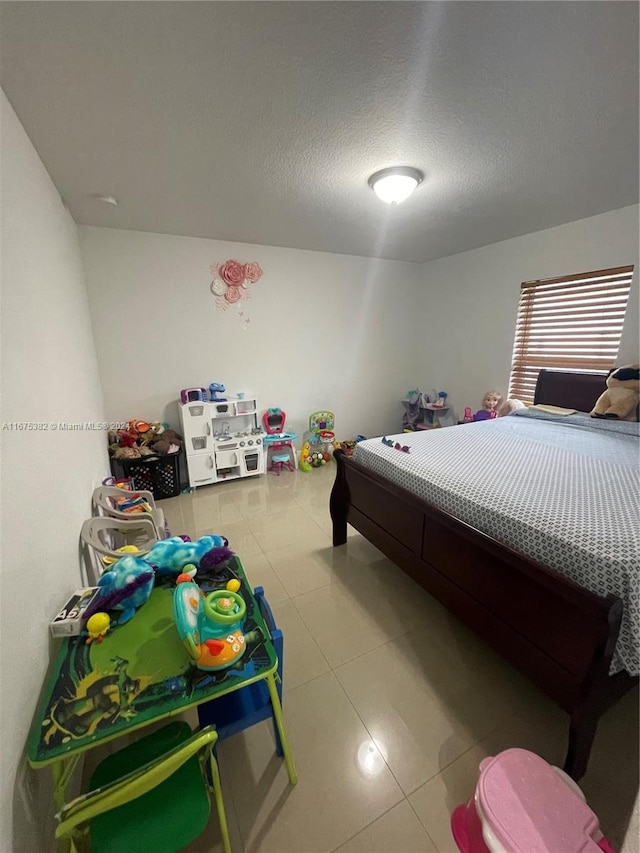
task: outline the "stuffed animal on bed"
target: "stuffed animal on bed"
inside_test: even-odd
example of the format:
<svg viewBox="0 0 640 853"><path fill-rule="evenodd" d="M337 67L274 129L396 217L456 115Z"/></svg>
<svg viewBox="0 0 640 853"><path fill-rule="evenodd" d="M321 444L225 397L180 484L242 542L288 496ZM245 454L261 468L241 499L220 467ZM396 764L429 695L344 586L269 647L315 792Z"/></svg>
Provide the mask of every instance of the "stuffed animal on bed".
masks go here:
<svg viewBox="0 0 640 853"><path fill-rule="evenodd" d="M607 390L600 396L591 412L591 417L617 419L631 421L639 420L638 410L640 395L640 363L613 369L606 380Z"/></svg>

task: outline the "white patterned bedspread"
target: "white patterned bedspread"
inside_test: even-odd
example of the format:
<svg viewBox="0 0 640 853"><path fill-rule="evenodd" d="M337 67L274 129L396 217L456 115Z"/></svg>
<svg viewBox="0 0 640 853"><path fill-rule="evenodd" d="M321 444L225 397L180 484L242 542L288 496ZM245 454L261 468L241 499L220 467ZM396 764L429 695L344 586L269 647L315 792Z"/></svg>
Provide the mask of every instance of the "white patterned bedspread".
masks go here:
<svg viewBox="0 0 640 853"><path fill-rule="evenodd" d="M624 669L633 676L640 673L640 424L606 421L582 415L560 417L523 409L502 419L387 437L411 449L406 454L382 443L381 437L357 443L354 460L492 537L565 574L586 589L602 595L613 592L623 600L624 608L621 630L611 665L611 674Z"/></svg>

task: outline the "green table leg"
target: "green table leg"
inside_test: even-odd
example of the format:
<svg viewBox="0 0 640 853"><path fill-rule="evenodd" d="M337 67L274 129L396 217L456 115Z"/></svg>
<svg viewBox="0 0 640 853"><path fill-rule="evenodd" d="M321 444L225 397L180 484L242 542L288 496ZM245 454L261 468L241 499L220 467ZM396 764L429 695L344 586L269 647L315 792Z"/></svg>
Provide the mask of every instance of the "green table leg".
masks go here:
<svg viewBox="0 0 640 853"><path fill-rule="evenodd" d="M274 713L276 724L281 742L290 783L294 785L298 782L297 774L293 760L283 720L282 709L276 686L274 674L267 675L267 683Z"/></svg>
<svg viewBox="0 0 640 853"><path fill-rule="evenodd" d="M54 787L53 792L54 805L56 814L61 810L65 803L66 788L78 762L79 756L75 756L68 759L61 759L54 762L51 766ZM57 848L58 853L68 853L72 848L70 838L58 839Z"/></svg>

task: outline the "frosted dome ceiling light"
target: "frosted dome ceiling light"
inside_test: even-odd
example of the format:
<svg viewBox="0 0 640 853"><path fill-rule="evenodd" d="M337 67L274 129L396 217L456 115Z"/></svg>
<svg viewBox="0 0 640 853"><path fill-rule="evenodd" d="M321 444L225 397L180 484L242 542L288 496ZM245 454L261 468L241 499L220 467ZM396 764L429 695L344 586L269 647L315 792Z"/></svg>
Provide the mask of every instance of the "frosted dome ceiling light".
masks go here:
<svg viewBox="0 0 640 853"><path fill-rule="evenodd" d="M414 167L393 167L378 171L370 177L368 183L379 198L386 203L394 205L405 201L414 191L424 178L423 173Z"/></svg>

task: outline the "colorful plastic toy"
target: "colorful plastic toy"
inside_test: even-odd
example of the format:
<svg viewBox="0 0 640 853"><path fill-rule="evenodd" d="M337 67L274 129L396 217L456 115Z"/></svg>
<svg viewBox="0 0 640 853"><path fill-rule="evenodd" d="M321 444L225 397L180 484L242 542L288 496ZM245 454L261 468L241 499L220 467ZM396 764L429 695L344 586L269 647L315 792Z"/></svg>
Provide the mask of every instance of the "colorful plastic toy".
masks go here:
<svg viewBox="0 0 640 853"><path fill-rule="evenodd" d="M410 451L410 447L406 445L401 445L397 442L394 443L393 440L386 438L384 435L382 438L382 443L385 445L408 454Z"/></svg>
<svg viewBox="0 0 640 853"><path fill-rule="evenodd" d="M200 401L205 402L208 400L207 391L205 388L189 388L181 390L180 394L181 402L183 403L195 402Z"/></svg>
<svg viewBox="0 0 640 853"><path fill-rule="evenodd" d="M299 460L299 467L301 471L305 472L309 472L312 470L312 466L309 460L310 452L310 443L307 439L303 444Z"/></svg>
<svg viewBox="0 0 640 853"><path fill-rule="evenodd" d="M91 644L94 640L100 643L106 635L110 629L111 620L108 614L104 612L96 612L87 620L86 627L88 634L86 642L87 645Z"/></svg>
<svg viewBox="0 0 640 853"><path fill-rule="evenodd" d="M497 418L499 413L495 410L481 409L473 415L472 421L476 422L483 421Z"/></svg>
<svg viewBox="0 0 640 853"><path fill-rule="evenodd" d="M153 509L147 500L139 494L133 493L130 495L122 498L116 501L116 505L115 507L118 511L127 513L128 514L151 513Z"/></svg>
<svg viewBox="0 0 640 853"><path fill-rule="evenodd" d="M227 398L218 396L219 393L223 393L227 390L224 385L220 383L211 383L209 386L210 398L211 402L225 402Z"/></svg>
<svg viewBox="0 0 640 853"><path fill-rule="evenodd" d="M246 643L243 627L243 621L246 614L246 605L239 592L226 589L212 591L205 597L196 583L191 581L178 583L174 593L174 612L178 633L197 668L207 671L215 671L229 667L242 657L246 649Z"/></svg>
<svg viewBox="0 0 640 853"><path fill-rule="evenodd" d="M308 472L315 468L325 465L333 459L333 453L336 443L334 430L335 426L335 416L332 412L324 411L311 413L309 420L309 430L305 433L299 463L300 470Z"/></svg>
<svg viewBox="0 0 640 853"><path fill-rule="evenodd" d="M132 478L117 478L112 476L112 477L105 478L102 482L102 486L114 486L126 491L134 491L134 482Z"/></svg>
<svg viewBox="0 0 640 853"><path fill-rule="evenodd" d="M131 555L135 554L140 553L140 549L134 545L126 545L116 549L116 552L122 554L122 556ZM102 557L102 561L105 566L110 566L114 564L120 558L110 557L106 555Z"/></svg>
<svg viewBox="0 0 640 853"><path fill-rule="evenodd" d="M559 768L553 767L536 754L520 748L511 748L480 762L480 772L475 794L468 802L456 808L451 819L452 834L461 853L530 853L534 851L574 851L615 853L600 830L597 817L585 802L585 798L578 785Z"/></svg>
<svg viewBox="0 0 640 853"><path fill-rule="evenodd" d="M335 426L335 416L332 412L324 411L311 413L309 420L309 431L317 436L320 441L324 443L333 443L335 436L334 430Z"/></svg>
<svg viewBox="0 0 640 853"><path fill-rule="evenodd" d="M284 466L293 471L296 460L293 442L298 437L296 433L285 431L286 414L282 409L275 407L266 410L262 418L265 435L263 442L267 449L267 471L275 472L279 475Z"/></svg>

